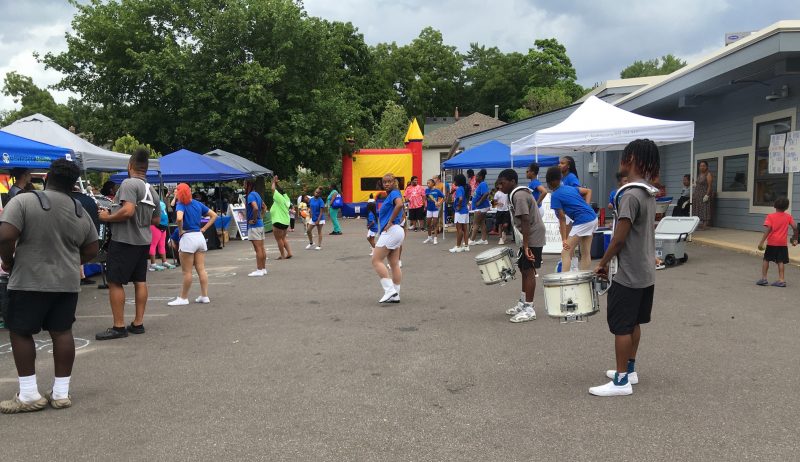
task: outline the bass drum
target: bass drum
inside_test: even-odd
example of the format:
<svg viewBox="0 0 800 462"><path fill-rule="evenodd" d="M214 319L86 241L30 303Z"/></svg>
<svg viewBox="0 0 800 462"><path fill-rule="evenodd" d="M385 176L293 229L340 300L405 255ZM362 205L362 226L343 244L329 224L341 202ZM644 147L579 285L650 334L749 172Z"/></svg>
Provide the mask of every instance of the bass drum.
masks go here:
<svg viewBox="0 0 800 462"><path fill-rule="evenodd" d="M599 301L595 286L595 277L593 272L587 271L572 271L566 272L549 274L542 277L545 296L545 306L548 316L559 319L562 323L587 321L586 317L599 313Z"/></svg>

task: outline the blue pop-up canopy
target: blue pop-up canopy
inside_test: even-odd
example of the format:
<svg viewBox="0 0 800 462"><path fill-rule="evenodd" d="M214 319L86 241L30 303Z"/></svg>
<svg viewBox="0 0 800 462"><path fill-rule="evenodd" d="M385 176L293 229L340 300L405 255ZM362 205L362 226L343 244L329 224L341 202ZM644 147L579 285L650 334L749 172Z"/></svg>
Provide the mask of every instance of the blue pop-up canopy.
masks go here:
<svg viewBox="0 0 800 462"><path fill-rule="evenodd" d="M512 162L509 146L498 141L494 140L467 150L446 161L442 165L443 169L483 168L512 168ZM533 155L525 156L514 156L513 161L514 167L524 168L536 161ZM543 167L557 165L559 160L558 156L546 156L540 155L537 162Z"/></svg>
<svg viewBox="0 0 800 462"><path fill-rule="evenodd" d="M225 181L251 177L250 173L240 171L211 158L185 149L177 151L164 156L160 159L161 177L165 183L173 183L184 182L189 183ZM158 172L148 171L147 178L150 183L156 183L160 180ZM128 177L127 173L117 173L110 178L113 182L120 183Z"/></svg>
<svg viewBox="0 0 800 462"><path fill-rule="evenodd" d="M51 145L31 140L23 137L0 131L0 168L5 169L19 168L36 169L48 169L53 161L60 158L65 158L73 152L70 149Z"/></svg>

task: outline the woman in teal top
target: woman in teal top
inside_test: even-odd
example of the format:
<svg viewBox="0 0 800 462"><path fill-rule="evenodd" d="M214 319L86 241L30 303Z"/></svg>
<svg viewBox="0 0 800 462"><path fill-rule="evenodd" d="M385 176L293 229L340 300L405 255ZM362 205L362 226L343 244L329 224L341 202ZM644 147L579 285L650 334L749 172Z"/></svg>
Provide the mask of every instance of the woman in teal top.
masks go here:
<svg viewBox="0 0 800 462"><path fill-rule="evenodd" d="M273 232L280 254L279 260L293 258L287 237L287 232L290 223L289 212L289 208L291 204L291 200L286 196L278 185L278 178L275 174L272 181L273 204L270 210L270 216L273 226Z"/></svg>
<svg viewBox="0 0 800 462"><path fill-rule="evenodd" d="M339 195L336 184L331 184L331 191L328 196L326 202L326 207L328 210L333 227L333 229L330 235L342 235L341 229L338 218L338 209L336 209L331 206L333 202Z"/></svg>

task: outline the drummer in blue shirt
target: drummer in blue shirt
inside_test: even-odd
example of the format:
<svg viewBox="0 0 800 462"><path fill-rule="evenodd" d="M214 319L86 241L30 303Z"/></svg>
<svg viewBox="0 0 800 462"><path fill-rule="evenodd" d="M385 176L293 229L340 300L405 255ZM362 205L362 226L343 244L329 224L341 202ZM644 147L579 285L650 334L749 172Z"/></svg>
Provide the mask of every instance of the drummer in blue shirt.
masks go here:
<svg viewBox="0 0 800 462"><path fill-rule="evenodd" d="M552 192L550 206L559 218L560 232L563 244L562 257L562 265L566 267L566 262L571 262L573 251L576 245L580 245L581 255L580 270L589 270L591 263L590 251L593 235L597 228L597 215L581 194L580 189L563 184L562 173L560 167L552 167L547 171L546 180L548 185ZM567 227L567 218L572 219L572 227ZM589 189L589 198L592 193Z"/></svg>

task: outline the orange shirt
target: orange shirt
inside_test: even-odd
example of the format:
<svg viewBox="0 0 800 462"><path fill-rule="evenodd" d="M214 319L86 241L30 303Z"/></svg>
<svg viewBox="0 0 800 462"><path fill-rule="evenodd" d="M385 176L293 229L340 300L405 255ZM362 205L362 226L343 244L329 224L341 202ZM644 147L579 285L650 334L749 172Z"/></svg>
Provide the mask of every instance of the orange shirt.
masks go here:
<svg viewBox="0 0 800 462"><path fill-rule="evenodd" d="M787 246L788 230L794 220L792 216L785 212L775 212L767 216L763 225L771 229L767 239L767 245L772 246Z"/></svg>

